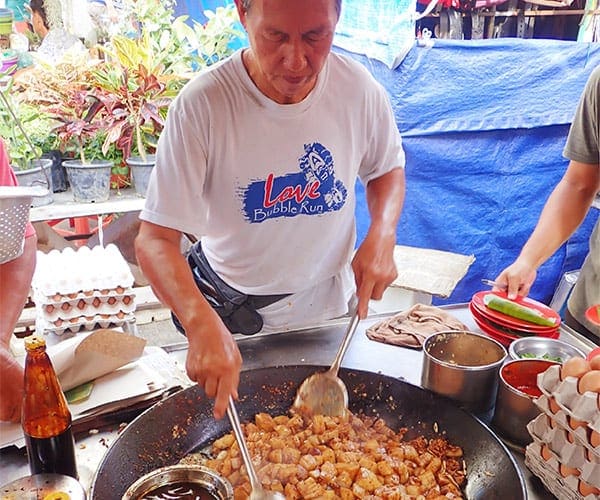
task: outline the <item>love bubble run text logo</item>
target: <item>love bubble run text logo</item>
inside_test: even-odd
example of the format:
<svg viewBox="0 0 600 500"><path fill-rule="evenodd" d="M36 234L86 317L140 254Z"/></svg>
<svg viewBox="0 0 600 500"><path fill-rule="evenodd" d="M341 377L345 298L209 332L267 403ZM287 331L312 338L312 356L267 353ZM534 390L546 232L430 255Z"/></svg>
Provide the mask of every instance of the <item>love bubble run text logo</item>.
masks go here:
<svg viewBox="0 0 600 500"><path fill-rule="evenodd" d="M347 196L347 190L343 183L335 178L333 159L329 150L319 143L304 144L304 153L299 159L300 172L287 174L277 178L271 172L266 179L252 182L243 192L243 206L245 217L250 223L259 223L269 219L281 217L293 217L303 215L316 215L339 210L343 207Z"/></svg>

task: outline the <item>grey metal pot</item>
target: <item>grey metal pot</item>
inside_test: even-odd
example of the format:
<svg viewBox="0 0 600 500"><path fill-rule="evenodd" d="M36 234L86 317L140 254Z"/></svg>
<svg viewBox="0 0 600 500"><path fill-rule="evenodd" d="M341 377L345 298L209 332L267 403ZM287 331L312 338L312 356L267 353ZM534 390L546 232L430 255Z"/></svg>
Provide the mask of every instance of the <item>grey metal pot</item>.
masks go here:
<svg viewBox="0 0 600 500"><path fill-rule="evenodd" d="M458 402L461 407L475 413L484 413L494 407L498 386L498 372L507 355L506 349L498 342L486 336L468 331L449 331L435 333L426 339L423 346L423 361L421 385L425 388L442 395L449 397Z"/></svg>
<svg viewBox="0 0 600 500"><path fill-rule="evenodd" d="M532 359L520 359L507 362L500 370L500 379L493 419L491 425L501 436L510 442L521 447L531 442L532 438L527 429L527 424L536 417L542 411L534 404L534 397L520 390L514 386L525 387L537 387L537 375L556 363L551 361Z"/></svg>

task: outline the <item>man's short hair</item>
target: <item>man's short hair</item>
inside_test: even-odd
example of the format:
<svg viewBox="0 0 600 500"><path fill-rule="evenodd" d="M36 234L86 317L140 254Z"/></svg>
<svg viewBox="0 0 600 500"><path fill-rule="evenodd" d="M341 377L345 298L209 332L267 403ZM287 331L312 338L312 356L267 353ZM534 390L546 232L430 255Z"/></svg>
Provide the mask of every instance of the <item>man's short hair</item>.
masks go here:
<svg viewBox="0 0 600 500"><path fill-rule="evenodd" d="M245 11L249 11L252 1L253 0L241 0L241 3L242 7ZM336 11L337 11L338 16L340 15L341 11L341 4L342 0L335 0Z"/></svg>

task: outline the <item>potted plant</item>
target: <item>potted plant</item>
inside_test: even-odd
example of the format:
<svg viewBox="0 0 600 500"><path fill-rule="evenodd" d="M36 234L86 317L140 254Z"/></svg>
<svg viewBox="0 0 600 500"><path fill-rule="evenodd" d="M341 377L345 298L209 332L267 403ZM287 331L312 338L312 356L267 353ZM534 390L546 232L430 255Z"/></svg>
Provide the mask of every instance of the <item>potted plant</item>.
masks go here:
<svg viewBox="0 0 600 500"><path fill-rule="evenodd" d="M100 125L84 139L82 148L66 149L68 155L72 157L64 162L66 167L72 169L78 167L78 160L85 159L81 163L93 165L97 168L104 164L110 165L109 180L109 189L118 189L126 187L130 185L130 178L129 169L124 161L122 152L113 144L107 143L106 123L99 122L94 125ZM102 166L102 178L104 184L105 176L104 166Z"/></svg>
<svg viewBox="0 0 600 500"><path fill-rule="evenodd" d="M233 51L227 43L242 34L232 28L238 18L234 6L217 9L217 13L209 16L209 21L203 26L194 21L193 28L186 23L186 16L173 18L172 3L138 0L131 7L141 28L136 39L119 35L112 36L109 46L102 48L107 62L92 70L96 96L104 105L108 121L106 150L108 144L114 144L123 154L126 164L130 166L132 179L137 193L144 196L155 159L153 154L163 127L169 105L189 78L198 70L229 55Z"/></svg>
<svg viewBox="0 0 600 500"><path fill-rule="evenodd" d="M0 97L3 104L0 108L0 136L5 140L11 166L17 176L19 184L23 186L42 186L48 189L48 195L32 198L32 206L42 206L53 202L52 161L42 158L43 147L51 147L53 137L50 132L52 124L50 119L40 111L31 106L17 102L9 92L10 85L7 89L0 91Z"/></svg>
<svg viewBox="0 0 600 500"><path fill-rule="evenodd" d="M103 159L102 148L103 142L96 137L105 130L106 124L103 120L105 116L101 103L90 93L91 83L90 70L96 62L81 54L70 54L57 63L51 64L42 60L33 68L21 76L17 83L20 100L37 107L45 112L55 123L52 132L56 135L58 146L62 154L70 160L62 161L67 173L75 201L88 202L107 200L109 196L109 182L112 163Z"/></svg>
<svg viewBox="0 0 600 500"><path fill-rule="evenodd" d="M63 101L58 105L49 107L49 111L59 124L53 129L57 135L62 151L73 156L73 159L63 161L73 193L74 200L80 202L94 202L105 201L109 198L110 190L110 178L113 162L105 158L102 150L107 122L103 120L101 103L85 88L73 88L65 92Z"/></svg>
<svg viewBox="0 0 600 500"><path fill-rule="evenodd" d="M122 154L126 164L130 167L136 192L141 195L145 195L149 175L154 164L154 158L152 154L155 150L158 137L163 128L167 109L181 87L181 79L171 75L159 77L162 73L162 69L151 64L142 41L115 35L112 39L113 50L108 52L111 60L92 71L95 88L91 91L104 108L106 117L106 140L103 147L105 152L114 145Z"/></svg>

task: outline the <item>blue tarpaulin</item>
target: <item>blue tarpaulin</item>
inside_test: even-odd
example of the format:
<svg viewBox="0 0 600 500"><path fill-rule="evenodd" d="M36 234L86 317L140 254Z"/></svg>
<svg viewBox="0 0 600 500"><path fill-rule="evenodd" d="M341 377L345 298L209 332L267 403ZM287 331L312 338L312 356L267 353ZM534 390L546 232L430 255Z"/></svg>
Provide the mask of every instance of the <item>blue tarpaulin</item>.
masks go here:
<svg viewBox="0 0 600 500"><path fill-rule="evenodd" d="M431 46L414 46L399 67L393 71L381 62L358 54L346 53L361 61L388 90L407 155L407 189L405 205L397 233L397 244L475 255L476 260L448 300L433 300L437 304L467 302L475 292L482 289L481 279L494 277L515 258L534 227L546 199L563 174L568 162L562 156L566 135L580 96L590 72L600 63L600 45L550 40L531 40L506 38L475 41L436 40ZM599 210L592 209L578 231L540 270L530 296L548 304L563 273L579 268L588 250L588 240ZM362 185L358 186L357 223L359 241L365 236L369 221Z"/></svg>

